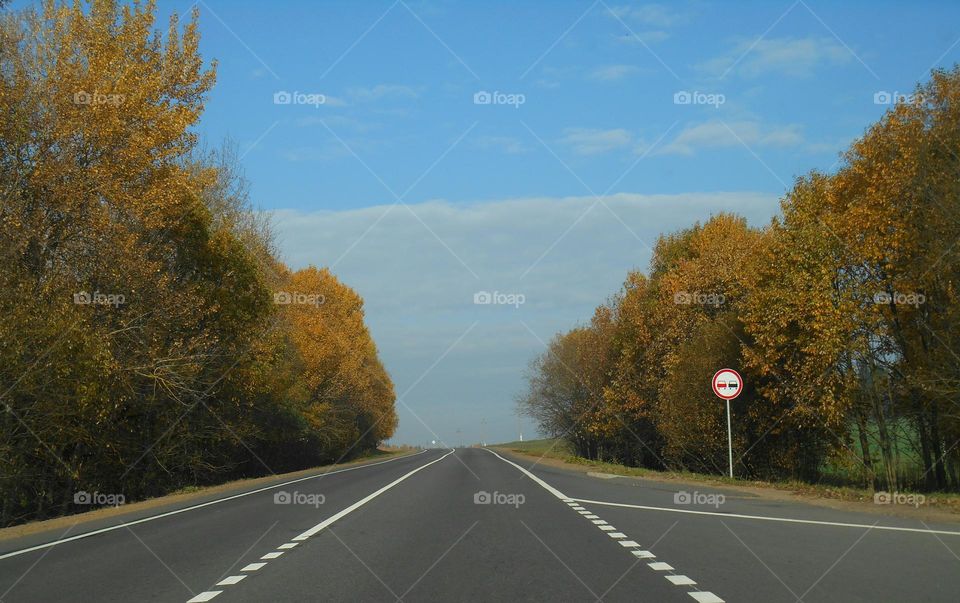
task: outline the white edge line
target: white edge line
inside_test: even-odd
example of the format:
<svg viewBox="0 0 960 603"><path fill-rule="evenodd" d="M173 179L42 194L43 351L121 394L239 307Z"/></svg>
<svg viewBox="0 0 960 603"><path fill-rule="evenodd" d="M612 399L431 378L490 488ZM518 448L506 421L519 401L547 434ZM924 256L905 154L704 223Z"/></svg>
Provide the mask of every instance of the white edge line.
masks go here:
<svg viewBox="0 0 960 603"><path fill-rule="evenodd" d="M455 450L452 450L439 458L420 466L363 498L342 510L292 539L294 541L303 541L318 533L328 526L332 524L398 484L423 469L448 457L449 455L454 454Z"/></svg>
<svg viewBox="0 0 960 603"><path fill-rule="evenodd" d="M509 464L512 465L552 494L562 500L573 500L579 502L588 502L575 499L571 499L558 490L536 476L526 469L515 463L505 458L493 451L487 448L482 448Z"/></svg>
<svg viewBox="0 0 960 603"><path fill-rule="evenodd" d="M329 475L378 465L423 454L426 450L416 453L376 462L305 477L241 493L220 499L214 500L152 516L103 528L96 530L14 551L0 555L0 560L76 540L173 515L223 502L296 483Z"/></svg>
<svg viewBox="0 0 960 603"><path fill-rule="evenodd" d="M889 526L859 524L798 519L725 513L658 507L608 502L584 499L574 499L580 502L610 506L648 510L724 517L725 518L736 518L819 525L859 528L863 529L870 528L877 530L882 530L960 536L960 532Z"/></svg>

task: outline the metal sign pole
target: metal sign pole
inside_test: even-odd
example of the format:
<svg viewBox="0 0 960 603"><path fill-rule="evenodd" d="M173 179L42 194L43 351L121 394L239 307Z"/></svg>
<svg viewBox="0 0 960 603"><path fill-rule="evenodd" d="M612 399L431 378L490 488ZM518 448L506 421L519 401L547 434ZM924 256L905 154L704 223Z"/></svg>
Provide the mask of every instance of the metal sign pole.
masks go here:
<svg viewBox="0 0 960 603"><path fill-rule="evenodd" d="M728 440L728 449L729 471L730 478L733 478L733 469L732 446L731 412L730 405L730 399L726 400L727 414Z"/></svg>

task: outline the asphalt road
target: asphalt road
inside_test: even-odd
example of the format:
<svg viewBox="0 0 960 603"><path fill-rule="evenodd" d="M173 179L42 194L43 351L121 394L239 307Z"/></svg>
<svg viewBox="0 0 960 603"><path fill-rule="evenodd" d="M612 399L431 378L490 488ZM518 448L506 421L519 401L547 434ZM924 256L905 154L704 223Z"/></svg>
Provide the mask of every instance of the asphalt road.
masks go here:
<svg viewBox="0 0 960 603"><path fill-rule="evenodd" d="M865 513L843 512L804 504L775 502L720 489L686 488L622 478L604 479L473 448L429 451L219 499L203 499L202 506L166 508L131 517L78 524L65 533L43 533L16 540L0 541L0 602L67 601L203 601L232 602L293 601L669 601L853 602L960 601L960 524L936 525Z"/></svg>

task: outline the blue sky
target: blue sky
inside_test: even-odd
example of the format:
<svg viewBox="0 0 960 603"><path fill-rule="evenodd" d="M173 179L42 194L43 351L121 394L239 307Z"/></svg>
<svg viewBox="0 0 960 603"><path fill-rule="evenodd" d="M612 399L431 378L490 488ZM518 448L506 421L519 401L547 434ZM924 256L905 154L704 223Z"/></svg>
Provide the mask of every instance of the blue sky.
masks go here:
<svg viewBox="0 0 960 603"><path fill-rule="evenodd" d="M279 2L264 12L261 2L201 2L205 55L220 59L220 80L201 129L213 139L231 136L250 149L245 158L257 199L267 208L346 209L382 203L389 192L342 144L338 136L399 195L460 137L474 126L434 171L411 191L408 203L441 197L459 203L532 195L560 196L587 191L553 153L598 193L610 186L647 147L662 137L661 146L620 180L614 191L656 193L747 189L780 192L794 175L815 167L829 168L840 151L886 108L873 102L875 91L908 91L932 66L960 58L956 43L959 6L912 3L764 2L631 5L579 2L472 3L462 2ZM272 95L279 90L321 93L328 98L324 107L274 105ZM525 95L521 107L473 104L473 93L483 90ZM675 105L672 96L680 90L724 94L724 105ZM744 143L771 169L760 164Z"/></svg>
<svg viewBox="0 0 960 603"><path fill-rule="evenodd" d="M554 334L589 319L594 307L616 291L630 268L645 269L657 234L701 222L717 211L737 211L759 226L778 211L778 198L795 177L811 169L832 170L840 153L888 108L881 93L909 93L931 68L960 62L960 3L791 1L638 3L596 2L272 2L204 0L200 3L203 55L219 60L219 78L198 131L213 145L228 136L238 142L255 202L274 215L279 249L290 266L327 265L365 297L368 322L399 393L400 428L393 441L420 444L436 439L452 443L517 439L513 397L522 391L524 367ZM477 291L522 294L521 306L473 304ZM324 95L323 105L274 104L278 91ZM192 3L160 0L160 13L187 12ZM476 104L474 95L483 90L515 104ZM685 91L696 101L677 104L674 96Z"/></svg>

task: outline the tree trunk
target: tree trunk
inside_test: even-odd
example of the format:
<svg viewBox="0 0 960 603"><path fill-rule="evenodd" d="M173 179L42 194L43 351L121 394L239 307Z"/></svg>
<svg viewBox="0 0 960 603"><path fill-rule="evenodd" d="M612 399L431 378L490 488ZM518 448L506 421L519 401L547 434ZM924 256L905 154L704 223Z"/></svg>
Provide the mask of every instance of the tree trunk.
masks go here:
<svg viewBox="0 0 960 603"><path fill-rule="evenodd" d="M876 487L876 474L873 468L872 458L870 452L870 446L866 431L867 427L867 422L862 408L858 406L856 410L856 417L863 464L866 470L866 474L864 480L866 487Z"/></svg>

